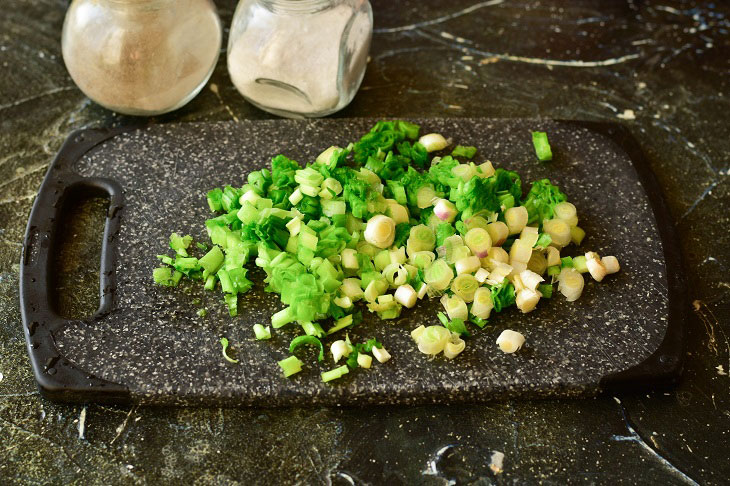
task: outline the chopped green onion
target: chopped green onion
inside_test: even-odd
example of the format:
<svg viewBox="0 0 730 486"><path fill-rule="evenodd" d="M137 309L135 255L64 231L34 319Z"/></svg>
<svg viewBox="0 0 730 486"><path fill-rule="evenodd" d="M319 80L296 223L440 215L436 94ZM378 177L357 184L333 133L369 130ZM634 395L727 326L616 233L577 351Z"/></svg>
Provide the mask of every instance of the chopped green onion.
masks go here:
<svg viewBox="0 0 730 486"><path fill-rule="evenodd" d="M586 258L584 255L580 255L575 257L572 259L573 266L577 271L581 273L585 273L588 272L588 268Z"/></svg>
<svg viewBox="0 0 730 486"><path fill-rule="evenodd" d="M207 193L207 201L211 212L216 212L222 210L222 204L221 202L223 193L220 187L212 190Z"/></svg>
<svg viewBox="0 0 730 486"><path fill-rule="evenodd" d="M454 279L451 285L451 290L456 295L460 297L464 302L469 303L473 301L475 292L479 287L479 283L473 275L467 274L461 274ZM466 320L466 317L462 318Z"/></svg>
<svg viewBox="0 0 730 486"><path fill-rule="evenodd" d="M206 290L214 290L218 281L231 317L238 313L238 297L253 287L245 266L251 261L265 273L265 291L279 293L284 308L271 316L271 327L278 328L295 321L305 334L291 341L290 352L304 344L320 346L319 359L323 359L324 345L320 338L357 324L362 318L361 311L353 314L355 302L364 298L369 310L383 319L394 319L425 296L440 297L449 317L440 312L443 326L420 327L412 334L422 352L454 358L465 349L466 320L484 328L491 313L515 305L524 313L533 310L541 297L550 298L554 288L542 278L546 271L569 301L577 299L583 290L583 271L598 281L619 270L618 259L589 252L582 256L560 259L560 248L582 242L586 234L578 225L577 209L549 179L534 181L525 197L518 173L495 167L488 161L478 165L468 160L476 155L476 147L458 145L447 155L433 157L428 153L446 148L449 143L441 134L419 135L419 126L399 120L383 121L345 149L333 146L319 154L314 162L303 165L280 154L272 159L270 167L251 172L242 188L229 185L207 192L207 204L214 215L204 223L211 244L193 243L192 236L173 232L168 243L175 255L157 255L161 266L152 272L157 285L176 286L183 277L202 282ZM370 367L374 358L383 363L391 356L375 339L352 346L347 337L332 348L335 360L347 355L347 365L323 374L323 380L335 379L349 368ZM551 155L545 132L532 133L537 156ZM301 361L294 356L281 361L285 376L301 371ZM271 328L258 323L252 327L256 339L270 339ZM326 332L319 323L331 321ZM203 318L207 309L196 311Z"/></svg>
<svg viewBox="0 0 730 486"><path fill-rule="evenodd" d="M527 263L527 269L539 275L544 274L547 267L547 262L545 256L541 252L537 251L533 251L532 255L530 259Z"/></svg>
<svg viewBox="0 0 730 486"><path fill-rule="evenodd" d="M584 279L582 275L572 267L564 267L558 277L558 290L565 296L567 301L575 301L581 296L584 286Z"/></svg>
<svg viewBox="0 0 730 486"><path fill-rule="evenodd" d="M358 353L357 358L357 362L358 366L363 368L368 369L371 367L372 361L372 357L366 354L362 353Z"/></svg>
<svg viewBox="0 0 730 486"><path fill-rule="evenodd" d="M581 244L585 236L585 232L581 227L575 226L570 229L570 234L571 242L577 246Z"/></svg>
<svg viewBox="0 0 730 486"><path fill-rule="evenodd" d="M235 359L232 359L227 353L228 348L229 346L229 342L227 338L223 337L219 340L222 346L222 354L225 360L232 363L238 363L239 361Z"/></svg>
<svg viewBox="0 0 730 486"><path fill-rule="evenodd" d="M421 224L410 228L410 234L407 243L407 250L409 255L412 255L417 252L426 251L431 251L434 249L436 242L436 238L433 231L430 227Z"/></svg>
<svg viewBox="0 0 730 486"><path fill-rule="evenodd" d="M586 260L585 265L588 271L594 279L598 282L602 281L607 274L607 272L598 254L594 252L587 252L585 255Z"/></svg>
<svg viewBox="0 0 730 486"><path fill-rule="evenodd" d="M160 285L169 286L173 286L172 279L172 269L168 267L160 267L153 270L153 278L155 282Z"/></svg>
<svg viewBox="0 0 730 486"><path fill-rule="evenodd" d="M577 226L578 222L577 212L576 208L571 202L564 201L555 205L553 209L555 218L560 219L566 222L569 226L573 227Z"/></svg>
<svg viewBox="0 0 730 486"><path fill-rule="evenodd" d="M541 233L533 246L535 248L545 248L549 247L552 242L552 239L549 234L545 233Z"/></svg>
<svg viewBox="0 0 730 486"><path fill-rule="evenodd" d="M299 336L292 340L290 344L289 352L293 354L297 347L303 345L307 345L318 346L319 348L318 360L321 361L324 359L324 347L320 340L316 336Z"/></svg>
<svg viewBox="0 0 730 486"><path fill-rule="evenodd" d="M391 356L387 350L384 347L381 346L377 347L372 347L371 351L373 355L380 363L384 363L391 359Z"/></svg>
<svg viewBox="0 0 730 486"><path fill-rule="evenodd" d="M481 319L488 319L494 306L492 299L491 291L486 287L479 287L474 294L474 297L470 312L474 316Z"/></svg>
<svg viewBox="0 0 730 486"><path fill-rule="evenodd" d="M459 335L468 336L470 335L465 325L464 320L459 318L456 318L449 321L446 326L448 330Z"/></svg>
<svg viewBox="0 0 730 486"><path fill-rule="evenodd" d="M339 340L332 343L330 348L331 354L332 352L334 362L337 363L343 356L347 357L355 350L350 344L343 340Z"/></svg>
<svg viewBox="0 0 730 486"><path fill-rule="evenodd" d="M297 319L291 306L290 306L272 315L271 320L272 327L276 329L281 327Z"/></svg>
<svg viewBox="0 0 730 486"><path fill-rule="evenodd" d="M440 134L435 133L432 133L421 136L419 139L419 143L425 148L427 152L431 152L441 150L447 147L448 143L446 139Z"/></svg>
<svg viewBox="0 0 730 486"><path fill-rule="evenodd" d="M477 271L481 266L481 260L477 256L473 255L461 258L457 261L454 264L457 275L471 274Z"/></svg>
<svg viewBox="0 0 730 486"><path fill-rule="evenodd" d="M222 264L223 264L224 256L219 246L215 245L201 258L200 257L199 261L200 266L209 274L215 274Z"/></svg>
<svg viewBox="0 0 730 486"><path fill-rule="evenodd" d="M301 371L303 363L295 356L291 356L278 362L278 364L281 368L286 378Z"/></svg>
<svg viewBox="0 0 730 486"><path fill-rule="evenodd" d="M533 131L532 134L532 139L535 150L537 156L540 161L548 161L552 160L552 153L550 145L547 136L546 132Z"/></svg>
<svg viewBox="0 0 730 486"><path fill-rule="evenodd" d="M558 219L543 220L543 231L549 235L553 243L562 247L568 245L571 241L571 228L565 221Z"/></svg>
<svg viewBox="0 0 730 486"><path fill-rule="evenodd" d="M507 225L503 222L497 221L488 224L486 229L489 234L493 246L501 246L506 240L509 234L509 229Z"/></svg>
<svg viewBox="0 0 730 486"><path fill-rule="evenodd" d="M437 256L431 251L423 251L411 254L410 261L413 265L420 269L424 269L429 267L433 263Z"/></svg>
<svg viewBox="0 0 730 486"><path fill-rule="evenodd" d="M320 338L326 335L323 329L320 324L309 321L299 323L307 336L311 336Z"/></svg>
<svg viewBox="0 0 730 486"><path fill-rule="evenodd" d="M227 306L231 317L235 317L237 314L237 294L227 294L224 296L224 300Z"/></svg>
<svg viewBox="0 0 730 486"><path fill-rule="evenodd" d="M463 298L458 295L449 296L447 295L443 295L441 301L450 319L460 319L464 320L468 318L468 311L467 306Z"/></svg>
<svg viewBox="0 0 730 486"><path fill-rule="evenodd" d="M333 380L338 379L345 375L349 373L349 369L347 365L344 365L329 371L321 373L321 378L323 382L328 382Z"/></svg>
<svg viewBox="0 0 730 486"><path fill-rule="evenodd" d="M455 338L455 335L452 335L452 339L447 342L444 349L444 356L448 359L453 359L465 349L465 341L460 338Z"/></svg>
<svg viewBox="0 0 730 486"><path fill-rule="evenodd" d="M447 289L453 277L453 272L445 260L438 259L429 267L424 270L424 280L429 286L431 288L438 291L442 291Z"/></svg>
<svg viewBox="0 0 730 486"><path fill-rule="evenodd" d="M601 258L601 262L606 270L607 274L612 274L618 272L620 269L620 265L618 259L614 256L606 256Z"/></svg>
<svg viewBox="0 0 730 486"><path fill-rule="evenodd" d="M537 291L527 288L523 288L517 292L515 300L515 304L521 312L526 313L530 312L534 310L541 296Z"/></svg>
<svg viewBox="0 0 730 486"><path fill-rule="evenodd" d="M469 249L479 258L483 258L487 256L492 245L492 241L489 232L483 228L473 228L468 231L464 237L464 242Z"/></svg>
<svg viewBox="0 0 730 486"><path fill-rule="evenodd" d="M465 182L468 182L476 173L476 169L473 165L467 164L459 164L452 168L451 174Z"/></svg>
<svg viewBox="0 0 730 486"><path fill-rule="evenodd" d="M468 159L473 158L477 151L477 148L473 146L465 146L457 145L454 149L451 154L452 157L464 157Z"/></svg>
<svg viewBox="0 0 730 486"><path fill-rule="evenodd" d="M389 247L393 243L395 236L395 222L389 217L382 215L376 215L368 221L364 234L364 237L367 242L381 249Z"/></svg>
<svg viewBox="0 0 730 486"><path fill-rule="evenodd" d="M550 284L541 284L537 286L538 293L539 292L544 298L548 298L548 299L552 297L553 290L553 286Z"/></svg>
<svg viewBox="0 0 730 486"><path fill-rule="evenodd" d="M451 337L451 332L446 327L440 326L428 326L418 337L417 343L419 351L425 354L432 355L436 355L443 351L444 347Z"/></svg>
<svg viewBox="0 0 730 486"><path fill-rule="evenodd" d="M419 338L422 333L425 330L425 326L421 325L415 329L411 332L411 336L414 341L418 341ZM443 312L438 314L443 315Z"/></svg>
<svg viewBox="0 0 730 486"><path fill-rule="evenodd" d="M414 306L417 300L417 296L416 292L411 285L406 284L398 287L395 292L394 295L395 300L405 307L410 308Z"/></svg>
<svg viewBox="0 0 730 486"><path fill-rule="evenodd" d="M443 199L438 199L434 205L434 214L442 221L449 222L453 222L458 212L456 208L455 204L448 200L441 198Z"/></svg>
<svg viewBox="0 0 730 486"><path fill-rule="evenodd" d="M383 250L377 254L373 260L375 265L376 269L380 271L384 270L391 262L391 258L390 254L388 250Z"/></svg>
<svg viewBox="0 0 730 486"><path fill-rule="evenodd" d="M265 327L261 324L254 324L253 329L255 336L257 340L266 340L271 339L271 332L269 326Z"/></svg>
<svg viewBox="0 0 730 486"><path fill-rule="evenodd" d="M207 316L208 312L207 309L203 308L201 309L199 309L196 313L199 317L203 317Z"/></svg>
<svg viewBox="0 0 730 486"><path fill-rule="evenodd" d="M510 235L519 234L528 223L528 210L523 206L516 207L510 207L503 212L505 221L508 228L508 234Z"/></svg>
<svg viewBox="0 0 730 486"><path fill-rule="evenodd" d="M504 353L513 353L521 348L525 341L525 337L521 333L507 329L503 331L497 339L496 343Z"/></svg>
<svg viewBox="0 0 730 486"><path fill-rule="evenodd" d="M333 326L327 330L327 335L332 334L345 328L353 325L354 322L351 314L337 320Z"/></svg>

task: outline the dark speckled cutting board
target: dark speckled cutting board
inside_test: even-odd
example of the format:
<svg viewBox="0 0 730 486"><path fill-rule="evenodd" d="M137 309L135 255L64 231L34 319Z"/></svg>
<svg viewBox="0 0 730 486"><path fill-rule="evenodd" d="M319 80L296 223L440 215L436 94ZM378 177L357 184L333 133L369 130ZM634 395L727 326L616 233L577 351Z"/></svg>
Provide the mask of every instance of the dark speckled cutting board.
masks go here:
<svg viewBox="0 0 730 486"><path fill-rule="evenodd" d="M160 288L150 278L172 231L192 234L197 240L206 241L203 221L210 216L204 192L224 184L243 185L247 174L280 152L303 163L331 144L345 145L369 129L373 119L328 119L312 121L274 120L236 123L157 125L137 130L81 131L71 137L50 168L32 212L24 248L21 294L24 324L35 375L45 395L56 400L188 404L256 405L397 403L479 401L514 396L589 396L606 389L673 383L681 367L681 278L675 238L651 171L630 136L617 126L529 120L455 119L418 120L423 133L437 131L459 143L477 145L479 159L490 159L495 165L519 171L525 183L547 177L560 186L578 208L582 227L588 232L582 248L618 256L623 270L598 284L588 277L582 299L570 304L561 296L541 302L537 310L525 316L514 309L495 315L489 327L475 333L457 360L429 359L417 351L409 335L414 327L436 323L437 299L404 311L398 320L384 322L366 312L365 322L349 332L353 341L376 336L394 356L390 362L356 370L329 385L321 382L319 372L335 367L330 360L318 365L312 352L301 353L306 370L286 380L275 363L288 355L288 344L296 333L295 328L276 331L271 341L255 341L251 327L282 307L277 295L265 293L260 283L239 299L239 317L230 318L218 292L204 292L200 284L185 283L176 288ZM53 253L55 226L68 201L79 195L107 195L110 199L101 276L101 309L87 320L62 320L48 305L48 255ZM494 340L505 328L521 331L527 339L524 349L510 356L500 352ZM555 156L553 163L536 162L529 130L547 130ZM233 365L221 359L220 336L229 337L241 363ZM207 317L197 317L196 312L202 305L210 310Z"/></svg>

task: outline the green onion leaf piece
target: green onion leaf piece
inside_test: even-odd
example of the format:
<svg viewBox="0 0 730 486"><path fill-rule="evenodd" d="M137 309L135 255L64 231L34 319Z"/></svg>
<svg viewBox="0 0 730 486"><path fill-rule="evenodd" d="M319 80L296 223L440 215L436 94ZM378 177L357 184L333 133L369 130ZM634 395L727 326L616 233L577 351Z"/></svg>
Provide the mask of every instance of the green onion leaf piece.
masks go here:
<svg viewBox="0 0 730 486"><path fill-rule="evenodd" d="M540 161L548 161L552 160L552 153L550 145L547 136L546 132L534 131L536 132L532 132L532 139L535 150L537 156Z"/></svg>
<svg viewBox="0 0 730 486"><path fill-rule="evenodd" d="M239 361L228 356L227 351L229 346L229 342L227 338L223 337L219 340L222 346L222 354L225 360L234 364L239 362Z"/></svg>
<svg viewBox="0 0 730 486"><path fill-rule="evenodd" d="M451 154L452 157L458 157L456 156L463 157L469 159L473 158L477 151L477 148L473 146L465 146L457 145L454 149Z"/></svg>
<svg viewBox="0 0 730 486"><path fill-rule="evenodd" d="M160 267L153 270L153 278L155 282L160 285L169 286L173 286L172 281L172 269L168 267Z"/></svg>
<svg viewBox="0 0 730 486"><path fill-rule="evenodd" d="M318 338L314 336L307 335L305 336L299 336L292 340L290 344L289 351L292 354L298 346L303 345L307 345L318 346L320 351L319 350L318 361L322 361L324 358L324 346Z"/></svg>
<svg viewBox="0 0 730 486"><path fill-rule="evenodd" d="M257 340L266 340L271 339L271 332L269 326L265 327L261 324L254 324L253 329L255 336Z"/></svg>
<svg viewBox="0 0 730 486"><path fill-rule="evenodd" d="M456 333L463 336L469 336L470 334L466 328L464 320L457 318L450 320L446 326L452 333Z"/></svg>
<svg viewBox="0 0 730 486"><path fill-rule="evenodd" d="M301 371L303 363L295 356L291 356L278 362L278 364L281 368L286 378Z"/></svg>
<svg viewBox="0 0 730 486"><path fill-rule="evenodd" d="M347 365L344 365L329 371L321 373L321 377L323 382L328 382L333 380L338 379L345 375L349 373L349 369Z"/></svg>
<svg viewBox="0 0 730 486"><path fill-rule="evenodd" d="M549 234L545 233L541 233L533 247L536 248L546 248L552 243L552 239Z"/></svg>
<svg viewBox="0 0 730 486"><path fill-rule="evenodd" d="M548 298L548 299L552 297L553 290L553 286L550 284L541 284L537 286L537 289L544 298Z"/></svg>

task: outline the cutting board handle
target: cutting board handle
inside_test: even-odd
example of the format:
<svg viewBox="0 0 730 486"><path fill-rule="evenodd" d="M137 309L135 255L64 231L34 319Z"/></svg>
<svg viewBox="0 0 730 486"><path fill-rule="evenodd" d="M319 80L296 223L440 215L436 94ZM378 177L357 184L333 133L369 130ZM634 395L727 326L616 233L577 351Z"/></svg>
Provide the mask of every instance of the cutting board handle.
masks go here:
<svg viewBox="0 0 730 486"><path fill-rule="evenodd" d="M123 188L112 179L82 177L74 169L75 163L98 144L131 128L82 130L73 133L66 141L50 166L33 205L26 230L21 260L20 285L20 303L29 354L40 389L44 396L57 400L73 400L73 395L93 385L102 386L106 392L100 400L118 403L129 395L125 387L91 376L63 357L55 345L55 336L71 321L57 314L52 297L52 264L58 249L63 215L71 202L80 197L104 197L109 199L103 238L100 271L100 306L90 320L95 320L112 311L114 306L116 244L123 205Z"/></svg>

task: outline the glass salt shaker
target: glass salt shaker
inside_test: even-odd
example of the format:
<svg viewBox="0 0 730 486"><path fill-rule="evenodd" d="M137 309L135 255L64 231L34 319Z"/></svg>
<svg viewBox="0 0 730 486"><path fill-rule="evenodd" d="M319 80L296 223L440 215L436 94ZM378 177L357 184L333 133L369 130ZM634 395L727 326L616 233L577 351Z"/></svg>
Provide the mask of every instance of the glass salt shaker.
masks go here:
<svg viewBox="0 0 730 486"><path fill-rule="evenodd" d="M73 0L67 12L62 33L62 53L68 71L77 86L93 101L116 112L133 115L153 115L165 113L180 108L196 96L210 78L219 56L222 39L221 23L212 0Z"/></svg>
<svg viewBox="0 0 730 486"><path fill-rule="evenodd" d="M234 14L229 38L227 64L230 76L235 86L247 101L264 110L280 116L296 118L325 116L343 108L352 100L364 76L372 32L372 9L368 0L241 0Z"/></svg>

